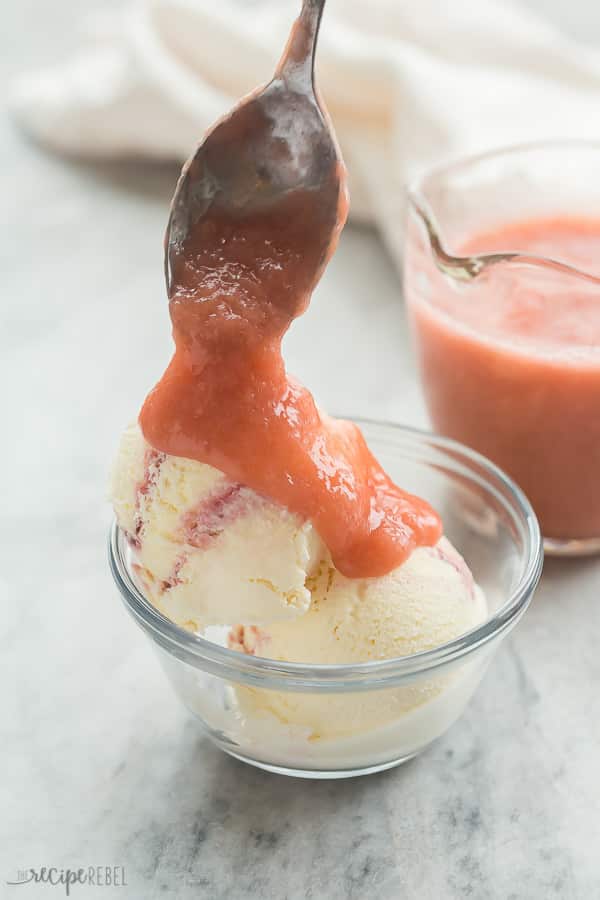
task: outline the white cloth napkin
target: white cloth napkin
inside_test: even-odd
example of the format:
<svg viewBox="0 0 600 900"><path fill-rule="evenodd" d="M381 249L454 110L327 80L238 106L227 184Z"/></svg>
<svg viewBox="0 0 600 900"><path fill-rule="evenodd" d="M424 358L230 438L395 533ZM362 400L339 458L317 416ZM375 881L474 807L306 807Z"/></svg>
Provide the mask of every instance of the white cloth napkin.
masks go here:
<svg viewBox="0 0 600 900"><path fill-rule="evenodd" d="M600 53L585 49L561 35L554 27L506 0L328 0L321 32L318 62L318 81L334 122L350 174L352 215L378 224L395 257L400 257L405 183L424 168L457 155L519 141L568 136L600 138ZM79 55L55 67L21 76L11 89L11 106L19 122L32 136L58 151L86 156L132 156L185 159L206 128L243 94L270 77L301 0L144 0L124 12L93 21Z"/></svg>

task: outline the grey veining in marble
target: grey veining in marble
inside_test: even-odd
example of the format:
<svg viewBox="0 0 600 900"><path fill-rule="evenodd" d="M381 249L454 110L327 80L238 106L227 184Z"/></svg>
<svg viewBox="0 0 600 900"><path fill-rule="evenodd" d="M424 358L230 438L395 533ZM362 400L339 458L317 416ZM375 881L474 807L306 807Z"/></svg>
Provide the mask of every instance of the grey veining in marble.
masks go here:
<svg viewBox="0 0 600 900"><path fill-rule="evenodd" d="M168 322L162 281L161 242L175 170L137 166L92 166L55 159L25 143L4 119L1 126L2 272L0 383L2 387L2 457L8 473L0 504L2 699L2 815L0 821L0 896L37 899L62 896L58 888L4 885L17 869L32 866L124 865L128 888L72 889L73 898L228 898L474 900L590 900L600 897L600 651L600 560L548 563L532 608L497 657L465 717L422 757L397 770L352 782L306 783L262 773L233 761L209 746L173 697L143 636L123 612L106 568L104 535L110 514L104 499L107 466L118 436L169 356ZM311 386L327 408L425 423L412 367L397 276L373 233L349 228L307 316L296 324L286 343L290 368ZM76 0L43 4L28 0L10 0L7 11L10 39L0 57L4 74L41 58L49 59L71 41ZM568 4L587 20L594 23L594 4Z"/></svg>

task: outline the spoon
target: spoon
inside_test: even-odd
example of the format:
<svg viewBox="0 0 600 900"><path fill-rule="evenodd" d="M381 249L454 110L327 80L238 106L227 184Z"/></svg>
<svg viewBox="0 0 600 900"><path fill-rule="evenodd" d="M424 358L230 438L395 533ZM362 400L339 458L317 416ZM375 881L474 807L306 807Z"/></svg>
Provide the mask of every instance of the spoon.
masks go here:
<svg viewBox="0 0 600 900"><path fill-rule="evenodd" d="M317 262L306 289L313 288L333 251L346 216L347 204L344 169L339 149L314 85L314 67L316 43L325 0L304 0L300 15L294 24L273 78L267 85L250 94L212 128L184 166L174 194L165 240L165 271L169 298L173 296L186 278L186 259L192 258L203 238L202 224L217 217L240 230L257 216L285 220L287 203L291 217L302 220L286 238L289 252ZM302 203L289 206L291 198L301 198Z"/></svg>

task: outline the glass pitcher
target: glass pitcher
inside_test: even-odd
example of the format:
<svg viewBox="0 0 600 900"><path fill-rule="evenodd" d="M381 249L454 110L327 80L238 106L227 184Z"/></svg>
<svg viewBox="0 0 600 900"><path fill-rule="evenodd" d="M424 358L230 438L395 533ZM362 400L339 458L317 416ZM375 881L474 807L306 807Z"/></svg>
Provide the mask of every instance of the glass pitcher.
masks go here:
<svg viewBox="0 0 600 900"><path fill-rule="evenodd" d="M569 141L511 148L468 159L425 175L409 191L404 273L405 293L427 407L435 429L478 450L502 467L528 495L540 521L547 552L573 555L600 551L600 144Z"/></svg>

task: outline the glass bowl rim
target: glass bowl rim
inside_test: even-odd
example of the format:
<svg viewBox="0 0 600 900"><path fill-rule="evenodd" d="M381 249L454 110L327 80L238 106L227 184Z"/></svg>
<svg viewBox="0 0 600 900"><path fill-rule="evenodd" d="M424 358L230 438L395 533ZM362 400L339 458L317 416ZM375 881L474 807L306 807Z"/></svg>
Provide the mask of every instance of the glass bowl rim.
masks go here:
<svg viewBox="0 0 600 900"><path fill-rule="evenodd" d="M245 654L216 644L177 625L161 613L145 598L133 580L122 551L125 541L125 536L114 519L109 532L108 551L110 569L128 612L159 646L180 660L226 679L278 690L317 691L373 690L391 686L414 678L430 670L450 664L480 648L512 628L527 608L541 575L543 563L543 545L538 523L530 503L519 487L498 467L484 456L458 442L428 431L386 421L350 416L359 426L380 428L390 434L407 438L417 444L425 442L437 450L448 451L448 458L458 464L461 458L478 466L483 473L486 486L491 488L495 479L511 500L503 504L520 528L524 543L522 572L507 601L494 613L473 629L432 649L406 656L360 663L319 665L306 663L284 662Z"/></svg>

